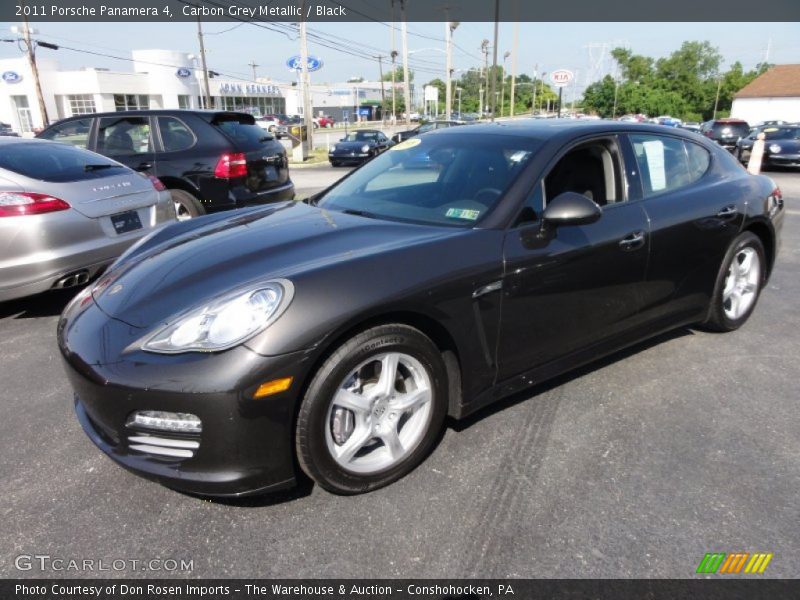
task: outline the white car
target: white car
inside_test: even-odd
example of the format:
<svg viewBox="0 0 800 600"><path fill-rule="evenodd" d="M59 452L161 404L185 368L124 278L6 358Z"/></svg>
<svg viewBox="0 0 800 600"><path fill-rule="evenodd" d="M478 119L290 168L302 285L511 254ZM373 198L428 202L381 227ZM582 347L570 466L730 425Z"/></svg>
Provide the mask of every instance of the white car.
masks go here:
<svg viewBox="0 0 800 600"><path fill-rule="evenodd" d="M260 117L256 119L256 124L274 135L278 139L285 137L289 135L287 126L282 124L276 117Z"/></svg>

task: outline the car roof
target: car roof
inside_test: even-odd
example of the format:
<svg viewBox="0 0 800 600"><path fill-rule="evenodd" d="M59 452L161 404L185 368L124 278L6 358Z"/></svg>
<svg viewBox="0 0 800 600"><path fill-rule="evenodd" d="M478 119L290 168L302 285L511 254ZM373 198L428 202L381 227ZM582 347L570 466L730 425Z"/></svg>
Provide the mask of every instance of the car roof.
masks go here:
<svg viewBox="0 0 800 600"><path fill-rule="evenodd" d="M115 111L92 113L71 116L50 124L52 125L72 120L77 120L97 117L122 116L137 116L193 114L205 116L224 115L247 115L254 118L254 115L240 111L223 110L201 109L140 109L142 110Z"/></svg>
<svg viewBox="0 0 800 600"><path fill-rule="evenodd" d="M5 136L0 136L0 145L5 144L33 143L46 144L61 144L61 142L57 142L50 140L36 138Z"/></svg>
<svg viewBox="0 0 800 600"><path fill-rule="evenodd" d="M424 135L470 136L507 135L539 139L563 138L568 139L584 135L615 133L650 133L675 135L696 141L696 137L689 132L656 124L623 122L611 120L533 119L517 119L512 121L503 121L475 124L468 127L454 127L436 130Z"/></svg>

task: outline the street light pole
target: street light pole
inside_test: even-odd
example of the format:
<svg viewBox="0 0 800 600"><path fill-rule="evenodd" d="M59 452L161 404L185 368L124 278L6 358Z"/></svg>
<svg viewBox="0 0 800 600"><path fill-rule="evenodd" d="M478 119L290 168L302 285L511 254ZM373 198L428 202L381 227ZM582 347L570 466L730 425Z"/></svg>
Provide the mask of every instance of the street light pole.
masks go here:
<svg viewBox="0 0 800 600"><path fill-rule="evenodd" d="M505 60L512 54L508 51L505 51L503 58L503 62L501 68L501 84L500 117L504 116L503 115L505 96L504 98L505 78Z"/></svg>

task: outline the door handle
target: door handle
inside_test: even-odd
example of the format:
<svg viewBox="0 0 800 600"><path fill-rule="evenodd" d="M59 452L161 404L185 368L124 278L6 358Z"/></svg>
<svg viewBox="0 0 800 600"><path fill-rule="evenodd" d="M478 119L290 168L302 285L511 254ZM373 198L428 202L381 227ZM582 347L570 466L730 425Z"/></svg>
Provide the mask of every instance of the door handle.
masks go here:
<svg viewBox="0 0 800 600"><path fill-rule="evenodd" d="M644 245L645 235L645 231L637 231L630 234L621 240L620 239L619 245L622 250L629 251L635 250L640 248Z"/></svg>
<svg viewBox="0 0 800 600"><path fill-rule="evenodd" d="M148 170L152 168L152 164L149 162L142 162L134 169L138 171L143 171Z"/></svg>
<svg viewBox="0 0 800 600"><path fill-rule="evenodd" d="M730 205L723 208L718 212L716 216L720 218L732 217L737 214L738 210L734 205Z"/></svg>

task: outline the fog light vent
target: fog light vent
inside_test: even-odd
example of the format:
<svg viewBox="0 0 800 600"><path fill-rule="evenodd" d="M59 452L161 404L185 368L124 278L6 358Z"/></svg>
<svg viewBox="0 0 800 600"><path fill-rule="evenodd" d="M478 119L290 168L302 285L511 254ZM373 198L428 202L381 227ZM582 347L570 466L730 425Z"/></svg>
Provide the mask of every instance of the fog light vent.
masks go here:
<svg viewBox="0 0 800 600"><path fill-rule="evenodd" d="M160 431L194 433L200 433L202 430L202 424L200 419L195 415L187 413L177 413L162 411L136 411L130 415L125 426L132 427L140 427Z"/></svg>

